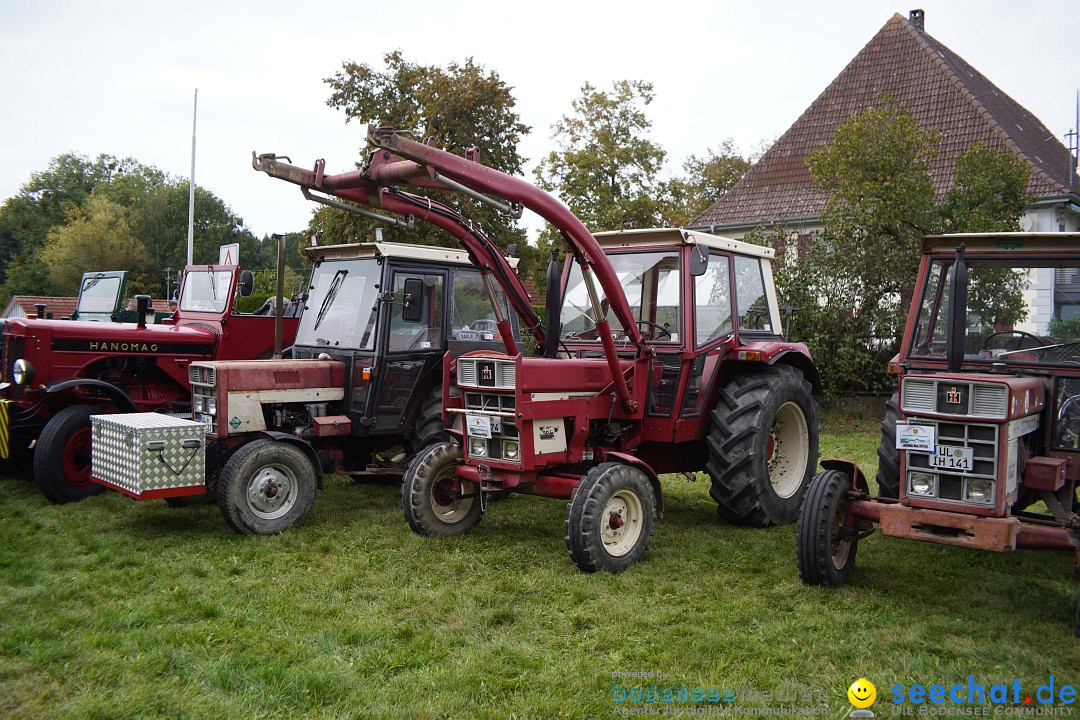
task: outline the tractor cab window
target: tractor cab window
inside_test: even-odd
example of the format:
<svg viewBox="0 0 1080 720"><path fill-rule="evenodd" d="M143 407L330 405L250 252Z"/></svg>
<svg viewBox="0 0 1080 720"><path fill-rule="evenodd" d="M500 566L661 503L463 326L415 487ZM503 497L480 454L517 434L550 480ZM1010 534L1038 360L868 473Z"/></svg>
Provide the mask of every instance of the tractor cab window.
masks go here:
<svg viewBox="0 0 1080 720"><path fill-rule="evenodd" d="M695 308L696 342L697 346L702 346L731 333L734 328L732 317L731 284L729 258L715 253L710 259L705 273L695 278L695 293L694 300Z"/></svg>
<svg viewBox="0 0 1080 720"><path fill-rule="evenodd" d="M380 271L378 263L372 257L350 261L331 261L319 263L314 269L296 339L296 345L339 347L366 350L374 349L375 336L376 304Z"/></svg>
<svg viewBox="0 0 1080 720"><path fill-rule="evenodd" d="M424 352L443 347L443 275L397 272L394 277L393 286L393 298L390 305L389 352L404 352L409 351ZM412 303L419 303L420 321L407 320L403 312L406 300L406 280L419 279L423 282L419 297L407 298Z"/></svg>
<svg viewBox="0 0 1080 720"><path fill-rule="evenodd" d="M1009 261L969 257L965 259L968 271L967 301L964 336L961 340L966 363L989 363L1059 365L1080 365L1080 265L1075 259L1063 260L1046 259L1020 264L1014 258ZM953 267L952 258L933 260L920 302L910 352L910 356L944 359L946 350L946 330L950 312L949 283Z"/></svg>
<svg viewBox="0 0 1080 720"><path fill-rule="evenodd" d="M453 290L451 296L451 325L453 338L461 340L497 340L497 326L495 313L482 277L478 272L471 270L456 270L453 274ZM501 287L495 285L495 294L504 315L508 314L508 305Z"/></svg>
<svg viewBox="0 0 1080 720"><path fill-rule="evenodd" d="M678 343L680 339L680 276L679 253L670 251L643 252L610 254L608 258L624 290L637 326L647 341L662 343ZM579 265L573 262L565 291L561 316L562 335L564 339L578 341L598 340L593 312ZM614 314L608 311L608 303L601 287L597 283L597 291L601 300L602 312L606 312L617 340L625 340L629 334Z"/></svg>
<svg viewBox="0 0 1080 720"><path fill-rule="evenodd" d="M183 287L181 293L180 309L184 311L222 313L228 305L230 293L232 289L232 271L203 269L190 271L185 274Z"/></svg>
<svg viewBox="0 0 1080 720"><path fill-rule="evenodd" d="M740 332L760 332L772 334L774 331L770 307L768 300L761 261L757 257L735 256L734 261L736 296L736 306L739 317L738 322Z"/></svg>
<svg viewBox="0 0 1080 720"><path fill-rule="evenodd" d="M99 274L98 276L84 278L80 292L77 309L78 313L111 313L117 306L121 283L121 278L117 276L107 276Z"/></svg>

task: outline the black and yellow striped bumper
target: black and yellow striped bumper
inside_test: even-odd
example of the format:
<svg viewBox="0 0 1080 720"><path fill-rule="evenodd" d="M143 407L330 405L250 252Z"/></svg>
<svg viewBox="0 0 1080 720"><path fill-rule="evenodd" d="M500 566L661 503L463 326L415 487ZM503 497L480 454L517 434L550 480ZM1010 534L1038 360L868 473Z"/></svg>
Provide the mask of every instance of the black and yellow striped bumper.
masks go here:
<svg viewBox="0 0 1080 720"><path fill-rule="evenodd" d="M11 439L10 432L10 404L8 400L0 399L0 459L6 459L10 458Z"/></svg>

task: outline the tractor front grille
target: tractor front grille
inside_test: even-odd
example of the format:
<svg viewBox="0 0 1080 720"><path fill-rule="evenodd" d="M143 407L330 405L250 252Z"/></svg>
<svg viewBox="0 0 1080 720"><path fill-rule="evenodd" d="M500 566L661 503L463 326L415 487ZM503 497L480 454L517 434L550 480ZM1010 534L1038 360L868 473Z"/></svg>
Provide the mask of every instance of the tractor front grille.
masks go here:
<svg viewBox="0 0 1080 720"><path fill-rule="evenodd" d="M516 382L516 369L514 361L489 358L462 358L457 361L457 383L459 387L503 389L514 389Z"/></svg>
<svg viewBox="0 0 1080 720"><path fill-rule="evenodd" d="M1009 388L1003 384L959 382L945 379L913 377L903 379L901 398L901 410L907 414L933 413L961 417L969 416L998 419L1006 419L1009 411ZM942 398L948 396L950 392L955 393L957 398L963 398L962 406L943 410Z"/></svg>
<svg viewBox="0 0 1080 720"><path fill-rule="evenodd" d="M971 449L973 457L971 471L956 471L933 466L931 453L905 450L906 466L906 493L909 498L929 498L981 506L992 504L997 490L1000 459L997 452L999 426L991 424L956 423L919 418L919 425L930 425L936 428L936 445ZM988 500L977 501L969 500L966 491L972 481L993 484ZM912 488L918 478L925 480L929 476L932 480L930 492L916 493Z"/></svg>

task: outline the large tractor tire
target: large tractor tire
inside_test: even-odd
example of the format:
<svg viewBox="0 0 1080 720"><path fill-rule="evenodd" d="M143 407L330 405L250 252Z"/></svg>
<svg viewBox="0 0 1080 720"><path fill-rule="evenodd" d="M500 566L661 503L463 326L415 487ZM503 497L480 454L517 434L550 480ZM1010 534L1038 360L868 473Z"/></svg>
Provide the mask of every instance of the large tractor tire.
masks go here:
<svg viewBox="0 0 1080 720"><path fill-rule="evenodd" d="M452 440L451 436L446 432L442 417L442 388L441 383L437 383L425 401L415 421L412 438L409 448L411 455L415 455L425 448L435 444L448 442Z"/></svg>
<svg viewBox="0 0 1080 720"><path fill-rule="evenodd" d="M574 492L568 507L565 525L565 539L570 557L581 570L589 573L604 571L615 573L622 572L639 560L648 549L656 520L656 498L653 488L645 474L639 469L620 462L607 462L590 469Z"/></svg>
<svg viewBox="0 0 1080 720"><path fill-rule="evenodd" d="M462 447L455 442L446 442L428 446L414 457L405 472L401 492L404 517L413 531L426 537L447 537L465 534L481 521L484 510L478 485L458 479L455 473L456 467L463 454Z"/></svg>
<svg viewBox="0 0 1080 720"><path fill-rule="evenodd" d="M718 504L718 513L728 522L759 527L791 523L796 519L801 499L818 461L818 425L815 403L810 385L798 370L785 366L762 366L752 371L734 376L721 391L719 400L711 415L712 425L707 441L709 457L707 467L712 483L710 495Z"/></svg>
<svg viewBox="0 0 1080 720"><path fill-rule="evenodd" d="M878 487L878 494L882 497L895 499L899 497L900 461L899 451L896 446L896 427L899 420L899 388L897 388L885 405L885 414L880 426L881 434L878 450L878 467L876 479Z"/></svg>
<svg viewBox="0 0 1080 720"><path fill-rule="evenodd" d="M798 519L796 541L800 576L805 584L836 587L846 582L855 566L857 547L857 541L843 538L842 534L847 514L847 492L851 487L851 478L845 473L835 470L827 470L815 476L806 493Z"/></svg>
<svg viewBox="0 0 1080 720"><path fill-rule="evenodd" d="M33 456L33 472L36 483L45 497L55 503L66 503L80 500L105 490L103 486L91 480L91 415L100 413L101 409L92 405L76 405L65 408L50 418L39 437Z"/></svg>
<svg viewBox="0 0 1080 720"><path fill-rule="evenodd" d="M260 439L251 442L237 450L226 463L221 473L217 489L217 501L222 514L227 522L236 532L247 535L262 534L276 534L302 524L313 504L316 485L316 471L306 454L299 448L286 442L268 439Z"/></svg>

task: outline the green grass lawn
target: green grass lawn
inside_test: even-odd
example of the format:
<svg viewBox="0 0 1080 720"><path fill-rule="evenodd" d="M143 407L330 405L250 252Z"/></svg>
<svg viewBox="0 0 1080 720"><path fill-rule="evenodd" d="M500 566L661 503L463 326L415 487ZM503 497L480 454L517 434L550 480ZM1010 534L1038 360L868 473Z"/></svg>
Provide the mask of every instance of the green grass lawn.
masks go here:
<svg viewBox="0 0 1080 720"><path fill-rule="evenodd" d="M777 702L746 697L791 686L827 694L828 718L847 714L846 687L863 675L878 687L877 717L890 716L893 684L960 684L971 674L986 687L1018 678L1030 692L1053 676L1057 685L1080 682L1080 641L1072 635L1077 585L1069 579L1069 554L1025 551L999 555L872 537L860 545L858 566L848 586L832 591L802 586L795 562L793 526L762 530L731 527L718 520L703 474L695 484L682 477L665 478L666 511L644 561L619 576L582 574L568 559L562 537L566 502L519 496L493 506L473 534L445 541L413 536L402 519L397 488L331 478L303 528L275 537L240 537L229 531L214 505L175 509L160 502L136 503L111 493L71 506L50 506L27 481L3 479L0 521L0 716L4 718L475 718L593 718L630 708L707 706L703 703L613 703L613 686L734 690L747 706L777 706ZM876 465L877 423L825 417L821 456L853 457L872 478ZM613 678L613 672L659 671L665 678Z"/></svg>

